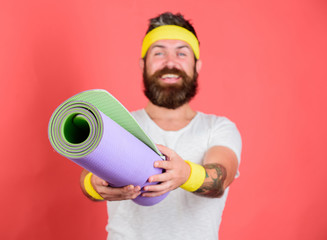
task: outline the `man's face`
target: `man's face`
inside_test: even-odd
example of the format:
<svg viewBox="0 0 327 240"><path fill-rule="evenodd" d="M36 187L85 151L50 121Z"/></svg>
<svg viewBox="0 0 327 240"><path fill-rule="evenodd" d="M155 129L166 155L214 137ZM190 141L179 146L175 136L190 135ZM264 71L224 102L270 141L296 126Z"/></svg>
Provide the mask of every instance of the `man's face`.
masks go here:
<svg viewBox="0 0 327 240"><path fill-rule="evenodd" d="M143 71L144 93L153 104L170 109L176 109L193 98L196 93L197 87L197 79L199 67L199 62L195 63L195 60L193 52L191 48L186 42L178 40L161 40L154 43L149 49L143 63Z"/></svg>

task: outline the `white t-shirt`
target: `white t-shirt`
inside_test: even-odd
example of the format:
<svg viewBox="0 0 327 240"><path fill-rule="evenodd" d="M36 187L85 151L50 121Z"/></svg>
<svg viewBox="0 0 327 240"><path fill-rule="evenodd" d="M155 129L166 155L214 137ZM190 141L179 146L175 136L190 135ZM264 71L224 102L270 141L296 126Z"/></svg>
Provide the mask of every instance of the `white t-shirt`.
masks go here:
<svg viewBox="0 0 327 240"><path fill-rule="evenodd" d="M150 206L142 206L138 205L131 200L107 202L108 213L109 217L106 229L109 232L107 240L183 240L187 239L196 240L218 240L218 232L225 203L228 193L228 187L225 191L224 195L220 198L210 198L199 196L179 188L177 188L169 193L167 197L156 205ZM187 126L177 131L166 131L158 127L150 118L147 114L144 109L131 113L135 118L143 129L151 138L155 143L164 145L172 149L184 159L201 164L205 153L210 147L218 145L228 147L234 151L240 164L241 144L241 137L234 123L224 117L220 117L213 115L209 115L199 112L197 114Z"/></svg>

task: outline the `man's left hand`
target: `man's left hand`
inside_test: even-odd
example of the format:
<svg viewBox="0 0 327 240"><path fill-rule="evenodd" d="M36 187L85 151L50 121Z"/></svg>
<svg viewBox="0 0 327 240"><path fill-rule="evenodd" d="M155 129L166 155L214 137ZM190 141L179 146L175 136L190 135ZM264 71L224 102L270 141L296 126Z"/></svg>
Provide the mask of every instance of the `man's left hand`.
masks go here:
<svg viewBox="0 0 327 240"><path fill-rule="evenodd" d="M154 167L166 170L161 174L151 176L148 180L150 182L161 182L158 184L145 186L143 190L147 191L143 193L142 196L147 197L152 197L159 196L169 191L173 190L177 188L188 180L190 173L190 166L174 151L162 145L157 145L160 152L166 156L166 161L158 161L154 162Z"/></svg>

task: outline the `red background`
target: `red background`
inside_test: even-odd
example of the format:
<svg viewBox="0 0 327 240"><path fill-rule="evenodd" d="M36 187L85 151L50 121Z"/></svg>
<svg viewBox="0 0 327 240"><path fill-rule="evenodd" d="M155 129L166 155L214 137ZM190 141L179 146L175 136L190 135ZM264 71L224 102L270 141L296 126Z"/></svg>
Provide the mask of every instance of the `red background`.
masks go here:
<svg viewBox="0 0 327 240"><path fill-rule="evenodd" d="M106 212L104 203L94 203L84 198L79 188L80 167L60 156L51 149L47 136L47 125L52 112L62 101L83 90L101 88L108 90L130 110L141 108L147 102L142 92L141 73L138 64L141 42L146 29L147 19L164 11L181 12L193 22L201 42L201 57L203 61L203 68L200 74L200 92L192 103L193 107L204 112L227 116L237 123L243 138L242 164L240 168L241 176L233 183L224 215L220 235L221 239L277 239L284 240L327 239L326 220L327 215L326 168L327 101L325 95L327 88L327 4L325 0L282 1L240 0L218 1L200 0L167 1L133 0L116 1L66 0L13 0L9 1L1 0L0 5L0 125L1 129L0 206L0 239L105 239Z"/></svg>

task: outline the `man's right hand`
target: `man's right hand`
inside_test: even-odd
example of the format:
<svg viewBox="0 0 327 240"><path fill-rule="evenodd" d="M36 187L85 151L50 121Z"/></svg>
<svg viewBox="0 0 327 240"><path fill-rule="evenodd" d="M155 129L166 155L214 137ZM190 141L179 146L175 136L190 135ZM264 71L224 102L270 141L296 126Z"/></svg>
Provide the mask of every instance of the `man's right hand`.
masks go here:
<svg viewBox="0 0 327 240"><path fill-rule="evenodd" d="M93 174L92 173L91 182L91 183L94 189L99 195L105 199L103 200L112 201L127 200L134 199L141 194L141 188L140 186L136 186L130 185L118 188L110 187L108 182ZM84 180L85 176L88 174L88 171L84 169L81 174L80 184L83 192L86 196L92 200L95 200L85 191L84 184Z"/></svg>

